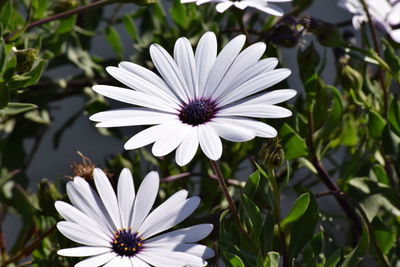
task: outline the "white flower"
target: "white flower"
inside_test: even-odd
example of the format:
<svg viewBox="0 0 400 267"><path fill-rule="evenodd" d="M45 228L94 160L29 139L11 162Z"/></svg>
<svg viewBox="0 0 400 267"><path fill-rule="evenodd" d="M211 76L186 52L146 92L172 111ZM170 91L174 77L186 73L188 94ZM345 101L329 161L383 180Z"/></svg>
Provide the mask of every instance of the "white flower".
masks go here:
<svg viewBox="0 0 400 267"><path fill-rule="evenodd" d="M395 42L400 43L400 29L398 28L400 25L400 1L396 0L391 0L390 2L386 0L366 0L367 6L374 23L379 29L388 33ZM355 29L359 29L362 23L367 22L368 18L363 7L363 6L359 0L339 0L338 5L342 8L353 14L352 22Z"/></svg>
<svg viewBox="0 0 400 267"><path fill-rule="evenodd" d="M185 3L196 2L197 6L206 3L213 2L218 3L216 6L216 10L221 13L225 11L232 6L234 6L239 9L243 10L248 7L252 7L257 9L268 14L276 16L282 16L284 12L280 7L274 4L271 4L271 2L290 2L293 0L241 0L237 1L229 0L181 0L181 3Z"/></svg>
<svg viewBox="0 0 400 267"><path fill-rule="evenodd" d="M209 224L201 224L157 235L173 227L188 217L197 207L200 200L197 196L187 199L187 190L178 191L157 208L150 212L158 193L159 177L156 172L150 172L144 179L136 195L131 174L127 168L122 171L119 178L116 195L108 179L100 169L94 169L94 180L98 194L89 185L82 177L75 177L73 181L67 184L67 192L72 205L61 201L55 203L56 209L66 221L58 222L57 229L68 238L85 246L58 250L58 254L63 256L80 257L90 257L79 262L76 267L100 266L115 267L184 266L204 266L208 263L202 259L213 257L213 250L205 246L193 243L206 237L212 230L213 226Z"/></svg>
<svg viewBox="0 0 400 267"><path fill-rule="evenodd" d="M281 118L291 116L291 112L285 108L273 105L292 98L296 94L296 90L286 89L266 92L262 91L290 76L290 69L274 69L279 61L275 58L260 59L267 46L263 43L253 44L240 53L245 41L245 35L240 35L229 42L217 56L217 41L214 33L209 32L202 35L194 55L190 42L185 38L178 39L175 46L173 59L160 45L153 44L150 48L150 54L155 66L162 78L151 71L133 63L123 62L117 67L108 67L107 71L115 78L134 90L111 86L101 85L94 86L93 90L107 97L141 107L124 108L97 113L90 117L91 120L98 122L97 127L110 127L144 125L156 125L139 132L125 143L125 149L135 149L153 143L152 152L155 156L164 156L176 149L176 162L182 166L187 164L194 156L199 145L207 157L213 160L220 159L222 152L222 145L220 137L235 142L242 142L250 140L257 136L268 138L276 137L277 133L274 128L262 122L244 117L267 118Z"/></svg>

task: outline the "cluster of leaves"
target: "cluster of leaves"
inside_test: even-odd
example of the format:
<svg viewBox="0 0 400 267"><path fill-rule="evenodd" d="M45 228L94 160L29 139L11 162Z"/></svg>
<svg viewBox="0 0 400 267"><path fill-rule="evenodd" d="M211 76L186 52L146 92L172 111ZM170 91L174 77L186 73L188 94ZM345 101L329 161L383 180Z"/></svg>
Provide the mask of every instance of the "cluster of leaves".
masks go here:
<svg viewBox="0 0 400 267"><path fill-rule="evenodd" d="M155 158L145 149L122 153L107 159L100 167L117 174L124 166L134 170L136 178L143 177L148 170L157 168L163 180L161 196L168 196L182 187L203 197L201 208L188 223L212 222L216 229L206 242L217 250L217 256L209 262L216 265L221 259L229 266L296 266L341 267L354 266L361 262L374 265L393 266L400 264L399 237L400 195L400 102L399 98L400 68L399 45L383 37L378 51L371 48L366 27L360 44L351 43L341 37L342 32L334 25L303 14L313 1L295 1L289 15L281 19L250 11L244 24L251 43L261 41L269 43L268 56L278 56L281 47L295 47L298 51L298 66L301 83L297 99L290 107L294 115L287 120L267 121L279 130L281 147L275 141L264 146L261 138L245 143L224 143L224 154L219 164L229 184L230 191L238 205L242 228L235 223L219 190L211 167L200 153L188 166L181 168L174 163L173 156ZM95 83L116 84L105 72L105 67L127 59L120 35L129 36L136 52L129 60L153 69L148 53L149 44L160 43L170 52L177 37L186 36L195 43L206 30L215 31L221 45L241 31L237 12L217 14L213 5L182 5L179 0L157 2L142 0L103 0L95 2L70 0L7 0L0 3L0 220L0 266L71 266L77 260L57 257L56 250L75 245L55 231L55 224L60 218L53 206L54 200L65 199L61 185L59 189L53 184L66 181L58 179L43 180L35 190L29 190L28 168L43 137L54 120L51 103L77 95L86 101L84 108L79 110L52 136L54 147L58 146L64 131L80 118L109 108L110 104L89 89ZM7 214L16 214L23 224L13 244L5 244L2 223ZM104 36L116 56L107 59L90 53L96 36ZM335 52L337 78L334 84L327 84L323 77L327 62L327 52ZM51 73L64 66L74 66L77 74L54 79ZM99 133L122 139L129 137L117 129L108 130L98 129ZM244 168L254 171L245 182L238 179ZM86 159L84 165L75 165L75 175L90 165ZM34 139L32 148L23 147L23 141ZM132 12L122 12L127 5L136 5ZM306 46L303 36L312 35ZM275 88L290 88L283 82ZM105 9L111 10L112 16L106 14Z"/></svg>

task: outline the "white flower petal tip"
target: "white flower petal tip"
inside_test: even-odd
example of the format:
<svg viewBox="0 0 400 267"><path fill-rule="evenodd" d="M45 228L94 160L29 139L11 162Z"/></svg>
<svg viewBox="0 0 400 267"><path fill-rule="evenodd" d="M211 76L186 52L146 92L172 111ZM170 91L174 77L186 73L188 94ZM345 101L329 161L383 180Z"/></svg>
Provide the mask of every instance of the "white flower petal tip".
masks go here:
<svg viewBox="0 0 400 267"><path fill-rule="evenodd" d="M164 156L175 151L175 161L180 167L189 164L195 156L199 147L206 156L212 160L218 160L222 155L222 145L221 138L234 142L245 142L257 137L269 138L277 135L275 128L248 118L285 118L292 114L289 110L275 105L293 98L297 91L290 89L267 91L269 87L276 85L288 77L292 72L288 69L282 68L276 69L278 58L262 58L266 48L265 43L260 42L243 49L246 39L245 35L238 35L225 45L218 54L217 39L214 32L206 32L200 38L195 50L187 38L183 37L176 41L172 57L161 45L153 44L149 47L151 58L159 75L136 64L124 61L116 67L107 67L108 73L131 89L105 85L94 85L93 90L106 97L132 105L127 107L101 112L90 116L90 120L97 122L96 127L150 126L130 138L124 145L125 150L132 150L152 144L152 152L154 156ZM279 8L268 2L283 2L287 0L271 0L266 3L261 0L245 0L235 4L242 8L265 4L262 8L278 10ZM217 9L228 8L235 2L227 0L218 0ZM103 204L107 210L111 205L116 206L113 199ZM198 5L215 0L197 0ZM123 221L114 221L109 224L117 224Z"/></svg>
<svg viewBox="0 0 400 267"><path fill-rule="evenodd" d="M200 197L187 198L188 194L187 190L181 190L175 193L159 206L151 211L153 205L158 194L160 178L158 173L154 171L148 173L143 180L136 194L131 172L126 168L122 170L118 180L117 188L115 192L109 180L101 169L95 168L93 172L96 190L92 189L87 181L77 176L73 182L67 183L67 193L73 205L60 201L55 202L55 207L65 220L57 223L57 228L64 236L84 246L58 250L58 255L69 257L88 257L74 266L127 266L187 266L202 266L207 263L204 259L214 256L213 250L205 246L195 243L209 235L214 227L210 224L202 224L172 231L167 231L184 220L196 210L200 202Z"/></svg>

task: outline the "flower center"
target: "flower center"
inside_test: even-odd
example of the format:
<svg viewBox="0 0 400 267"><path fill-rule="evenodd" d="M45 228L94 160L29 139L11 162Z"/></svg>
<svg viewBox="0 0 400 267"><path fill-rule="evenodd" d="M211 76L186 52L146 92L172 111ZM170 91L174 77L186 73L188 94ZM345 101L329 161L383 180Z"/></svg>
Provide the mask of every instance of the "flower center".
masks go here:
<svg viewBox="0 0 400 267"><path fill-rule="evenodd" d="M139 252L142 247L143 243L142 240L143 240L139 235L138 237L138 232L133 232L131 228L126 229L124 228L114 232L114 234L113 239L111 243L113 251L117 254L121 256L129 256L127 257L133 256L137 253Z"/></svg>
<svg viewBox="0 0 400 267"><path fill-rule="evenodd" d="M211 120L214 116L217 110L214 102L210 100L206 99L195 99L184 105L180 111L179 118L183 123L195 126L202 124Z"/></svg>

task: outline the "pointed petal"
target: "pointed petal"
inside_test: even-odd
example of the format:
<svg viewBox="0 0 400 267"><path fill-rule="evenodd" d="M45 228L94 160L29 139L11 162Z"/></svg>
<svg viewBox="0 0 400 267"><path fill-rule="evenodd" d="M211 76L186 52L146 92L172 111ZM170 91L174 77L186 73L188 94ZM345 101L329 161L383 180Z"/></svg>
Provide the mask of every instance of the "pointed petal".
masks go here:
<svg viewBox="0 0 400 267"><path fill-rule="evenodd" d="M135 267L150 267L150 265L148 265L148 264L137 257L132 257L131 260L132 266Z"/></svg>
<svg viewBox="0 0 400 267"><path fill-rule="evenodd" d="M239 126L245 128L246 128L254 132L256 136L268 138L271 138L277 136L277 131L272 127L265 123L247 118L237 117L232 117L234 116L230 117L218 118L219 119L217 120L222 119L228 123Z"/></svg>
<svg viewBox="0 0 400 267"><path fill-rule="evenodd" d="M198 79L198 96L202 96L204 92L204 88L211 69L215 61L217 53L217 42L215 34L212 32L206 32L201 38L198 43L195 54L196 67L197 71Z"/></svg>
<svg viewBox="0 0 400 267"><path fill-rule="evenodd" d="M172 126L168 128L163 132L161 137L157 140L155 142L152 148L152 151L153 155L158 157L167 155L168 154L178 147L187 135L190 130L193 127L189 125L181 123L182 124L177 124Z"/></svg>
<svg viewBox="0 0 400 267"><path fill-rule="evenodd" d="M188 39L183 37L178 39L175 44L174 53L174 58L184 77L189 93L190 98L192 99L198 96L198 82L197 77L198 77L196 68L196 64L192 47Z"/></svg>
<svg viewBox="0 0 400 267"><path fill-rule="evenodd" d="M109 247L111 239L106 239L100 236L95 232L82 227L79 224L67 221L62 221L57 223L57 229L65 236L71 240L78 243L89 246L100 246Z"/></svg>
<svg viewBox="0 0 400 267"><path fill-rule="evenodd" d="M159 183L159 176L157 172L153 171L146 175L138 190L134 205L133 215L131 225L132 229L138 229L148 214L152 207L156 198L158 193Z"/></svg>
<svg viewBox="0 0 400 267"><path fill-rule="evenodd" d="M171 251L166 251L155 249L146 249L136 256L154 266L194 266L205 266L205 261L199 257L187 253Z"/></svg>
<svg viewBox="0 0 400 267"><path fill-rule="evenodd" d="M248 129L229 123L222 118L217 118L208 124L216 131L217 135L229 141L236 142L243 142L248 141L254 138L255 138L255 133L252 131Z"/></svg>
<svg viewBox="0 0 400 267"><path fill-rule="evenodd" d="M117 194L118 192L118 200L119 208L121 216L122 224L122 228L126 228L130 227L130 224L132 216L133 207L135 196L135 192L132 174L128 168L124 168L121 172L118 181Z"/></svg>
<svg viewBox="0 0 400 267"><path fill-rule="evenodd" d="M178 251L188 253L199 257L205 259L211 258L215 256L215 254L214 250L210 248L203 245L197 244L180 244L174 248L174 251Z"/></svg>
<svg viewBox="0 0 400 267"><path fill-rule="evenodd" d="M216 6L216 8L217 12L222 13L224 12L234 4L230 1L223 1L225 2L218 3Z"/></svg>
<svg viewBox="0 0 400 267"><path fill-rule="evenodd" d="M199 142L202 150L206 156L212 160L217 160L221 157L222 153L222 144L220 138L212 127L206 124L205 124L198 127L199 135Z"/></svg>
<svg viewBox="0 0 400 267"><path fill-rule="evenodd" d="M219 113L220 116L245 116L249 117L268 118L282 118L289 117L293 114L291 111L285 108L279 106L263 104L249 104L243 103L245 104L236 105L220 110Z"/></svg>
<svg viewBox="0 0 400 267"><path fill-rule="evenodd" d="M150 54L153 62L159 72L169 86L174 89L174 91L180 100L187 103L189 99L189 93L187 89L187 86L182 73L176 63L164 48L156 44L152 44L150 48Z"/></svg>
<svg viewBox="0 0 400 267"><path fill-rule="evenodd" d="M186 228L180 229L157 236L146 240L146 246L155 246L158 244L175 244L192 242L196 242L206 237L210 234L213 229L213 224L200 224L196 225Z"/></svg>
<svg viewBox="0 0 400 267"><path fill-rule="evenodd" d="M262 93L245 98L234 103L231 105L237 105L245 103L249 105L251 104L268 105L272 105L280 103L288 100L294 97L297 93L298 92L292 89L279 89L281 90L276 90L268 92ZM224 108L227 107L226 105Z"/></svg>
<svg viewBox="0 0 400 267"><path fill-rule="evenodd" d="M179 166L183 166L187 164L192 160L195 155L199 145L198 134L198 128L196 127L191 127L185 138L182 142L178 147L176 151L176 162Z"/></svg>
<svg viewBox="0 0 400 267"><path fill-rule="evenodd" d="M212 95L224 77L242 48L244 44L246 39L244 35L239 35L230 41L223 49L219 54L210 72L213 75L209 75L205 86L204 97L208 98Z"/></svg>
<svg viewBox="0 0 400 267"><path fill-rule="evenodd" d="M118 101L124 102L130 104L145 107L151 109L156 109L161 111L173 113L177 113L179 106L175 105L175 108L174 108L167 104L167 102L160 98L145 93L119 87L104 85L96 85L92 87L94 91L102 95Z"/></svg>
<svg viewBox="0 0 400 267"><path fill-rule="evenodd" d="M78 247L63 249L57 251L57 254L62 256L71 257L84 257L97 255L113 251L110 247L102 247L84 246L80 246L82 247Z"/></svg>
<svg viewBox="0 0 400 267"><path fill-rule="evenodd" d="M188 194L187 190L180 190L174 194L149 214L141 226L138 231L142 236L143 238L147 238L155 232L159 231L161 225L165 222L163 218L167 216L176 216L172 213L176 208L184 203Z"/></svg>
<svg viewBox="0 0 400 267"><path fill-rule="evenodd" d="M93 172L94 180L96 188L105 207L108 213L113 221L115 226L119 229L122 228L121 217L119 212L119 208L117 198L109 180L102 170L96 167Z"/></svg>
<svg viewBox="0 0 400 267"><path fill-rule="evenodd" d="M101 266L105 264L117 256L113 253L105 253L103 254L88 258L76 264L75 267L89 267L87 266L94 267Z"/></svg>

